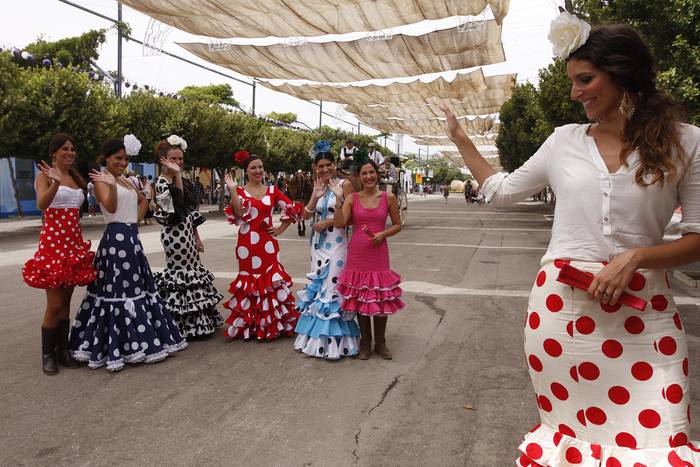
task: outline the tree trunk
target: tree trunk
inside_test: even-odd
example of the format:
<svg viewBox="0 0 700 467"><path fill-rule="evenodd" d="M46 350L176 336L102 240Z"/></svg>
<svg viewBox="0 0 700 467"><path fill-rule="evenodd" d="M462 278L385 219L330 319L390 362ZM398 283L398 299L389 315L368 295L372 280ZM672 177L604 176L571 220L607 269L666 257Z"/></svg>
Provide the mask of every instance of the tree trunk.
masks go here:
<svg viewBox="0 0 700 467"><path fill-rule="evenodd" d="M219 188L220 186L219 193L218 202L219 208L219 212L223 212L226 204L225 190L224 173L223 169L214 169L219 179Z"/></svg>
<svg viewBox="0 0 700 467"><path fill-rule="evenodd" d="M21 205L21 202L16 179L15 172L11 158L6 158L9 167L10 175L14 192L18 214L18 217L23 217L24 215Z"/></svg>

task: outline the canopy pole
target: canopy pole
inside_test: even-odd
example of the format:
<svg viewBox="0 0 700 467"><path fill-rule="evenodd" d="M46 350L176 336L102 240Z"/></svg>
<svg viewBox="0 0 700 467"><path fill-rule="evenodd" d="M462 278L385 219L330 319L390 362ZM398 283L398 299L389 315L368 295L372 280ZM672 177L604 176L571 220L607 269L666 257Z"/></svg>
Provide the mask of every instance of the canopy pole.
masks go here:
<svg viewBox="0 0 700 467"><path fill-rule="evenodd" d="M115 91L117 98L122 98L122 78L123 74L122 61L122 52L123 36L122 31L120 26L122 22L123 18L122 13L122 6L121 2L117 2L118 9L117 12L117 19L120 23L117 27L117 40L118 38L117 46L117 79L115 83Z"/></svg>

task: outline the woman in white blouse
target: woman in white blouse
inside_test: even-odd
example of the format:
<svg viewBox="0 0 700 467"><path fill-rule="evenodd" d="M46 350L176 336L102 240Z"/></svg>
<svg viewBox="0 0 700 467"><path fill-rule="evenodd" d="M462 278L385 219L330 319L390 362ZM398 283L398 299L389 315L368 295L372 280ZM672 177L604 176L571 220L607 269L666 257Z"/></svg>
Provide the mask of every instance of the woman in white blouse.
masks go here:
<svg viewBox="0 0 700 467"><path fill-rule="evenodd" d="M666 269L700 260L700 129L679 122L674 103L656 87L655 64L648 48L635 31L625 25L603 26L590 31L590 25L565 12L552 23L555 53L567 61L567 72L572 84L570 98L581 103L591 124L560 126L522 167L510 174L494 172L467 137L450 108L444 104L448 136L458 146L464 160L480 184L488 202L500 207L521 200L550 184L557 197L551 240L530 296L525 334L525 351L542 423L525 436L518 465L592 465L615 466L650 465L700 465L700 453L688 437L690 431L687 347L684 331L670 289ZM664 229L678 205L682 208L681 238L663 244ZM576 288L557 280L561 271L570 272L572 267L582 271L587 280ZM580 30L569 43L558 28L561 23ZM646 301L645 312L626 305L634 303L634 297Z"/></svg>

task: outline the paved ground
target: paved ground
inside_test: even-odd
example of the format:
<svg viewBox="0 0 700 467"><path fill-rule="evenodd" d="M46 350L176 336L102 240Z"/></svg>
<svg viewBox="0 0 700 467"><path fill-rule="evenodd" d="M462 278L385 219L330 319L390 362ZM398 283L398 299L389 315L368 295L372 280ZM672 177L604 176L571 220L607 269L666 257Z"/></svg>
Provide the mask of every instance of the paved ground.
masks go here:
<svg viewBox="0 0 700 467"><path fill-rule="evenodd" d="M117 374L88 369L66 370L51 378L41 374L39 332L44 295L22 283L19 266L31 255L38 231L36 223L0 229L0 401L0 465L123 465L396 466L512 466L522 434L537 423L536 405L526 370L522 348L522 331L528 291L549 238L550 209L538 204L525 204L506 210L464 205L463 198L452 196L446 206L438 196L410 202L409 225L391 241L392 266L403 275L407 309L390 319L388 338L395 360L322 362L293 352L291 338L268 343L225 341L221 335L191 344L189 348L159 364L132 366ZM236 231L215 215L201 229L206 244L205 263L217 275L216 286L225 292L236 267L233 251ZM697 406L700 342L700 316L689 291L677 291L690 338L692 399ZM283 261L299 287L308 268L308 239L300 239L291 227L281 241ZM142 228L142 240L154 268L165 265L156 226ZM102 226L88 220L85 234L97 242ZM76 290L74 303L77 307L83 290Z"/></svg>

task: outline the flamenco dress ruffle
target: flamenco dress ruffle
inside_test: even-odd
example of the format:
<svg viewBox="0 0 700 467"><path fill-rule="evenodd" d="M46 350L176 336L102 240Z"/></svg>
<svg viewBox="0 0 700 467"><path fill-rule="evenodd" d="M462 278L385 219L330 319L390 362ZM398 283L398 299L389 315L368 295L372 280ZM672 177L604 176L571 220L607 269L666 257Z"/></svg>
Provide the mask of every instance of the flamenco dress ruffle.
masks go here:
<svg viewBox="0 0 700 467"><path fill-rule="evenodd" d="M93 265L95 254L90 250L91 242L83 240L78 208L49 208L44 211L44 222L40 235L38 249L33 258L26 262L22 271L24 281L32 287L44 289L69 288L86 285L94 281L97 273Z"/></svg>
<svg viewBox="0 0 700 467"><path fill-rule="evenodd" d="M108 225L98 248L95 263L99 272L96 280L88 286L86 295L78 311L70 335L69 348L75 359L87 362L90 369L105 366L111 371L121 370L126 363L151 363L163 360L170 354L187 346L176 324L156 291L151 271L138 236L137 224L112 223Z"/></svg>
<svg viewBox="0 0 700 467"><path fill-rule="evenodd" d="M235 216L230 205L224 210L230 224L239 225L237 251L240 272L232 282L228 291L233 295L223 306L231 311L226 321L225 337L232 339L244 339L271 340L283 336L292 336L299 314L296 310L293 296L291 292L292 280L278 259L279 248L275 239L267 234L267 229L264 225L272 225L272 203L276 196L273 187L268 187L268 194L261 200L254 199L239 186L242 209L241 217ZM299 206L279 200L276 204L282 209L281 221L294 222L301 216Z"/></svg>
<svg viewBox="0 0 700 467"><path fill-rule="evenodd" d="M678 466L688 467L700 465L700 448L689 442L685 435L669 439L669 448L651 448L637 449L631 445L627 447L596 444L577 439L567 434L568 428L564 428L556 431L545 425L537 425L531 432L527 434L519 449L522 453L516 461L516 465L523 467L569 467L573 466L596 467L630 467L634 466L657 467L673 467Z"/></svg>
<svg viewBox="0 0 700 467"><path fill-rule="evenodd" d="M166 269L159 273L154 274L156 289L179 328L182 335L186 337L195 337L209 335L215 332L217 328L223 324L223 319L216 307L223 297L214 286L214 275L201 264L195 241L194 229L203 224L206 219L197 211L192 211L183 216L180 222L172 225L168 224L168 214L159 209L155 214L156 220L163 225L161 232L161 239L166 255ZM163 205L163 193L158 194L159 205ZM160 179L156 187L157 193L162 190Z"/></svg>
<svg viewBox="0 0 700 467"><path fill-rule="evenodd" d="M329 291L323 286L329 280L330 264L330 258L320 269L320 273L306 274L310 281L302 291L298 292L297 307L301 313L295 332L298 334L293 347L309 356L334 360L342 357L353 356L358 353L358 338L360 334L358 325L354 319L354 314L345 312L341 308L341 297L334 291Z"/></svg>
<svg viewBox="0 0 700 467"><path fill-rule="evenodd" d="M391 270L381 271L362 271L345 269L340 275L337 291L343 296L342 309L370 316L379 315L391 315L405 307L405 303L401 300L402 292L400 285L401 279L400 275Z"/></svg>

